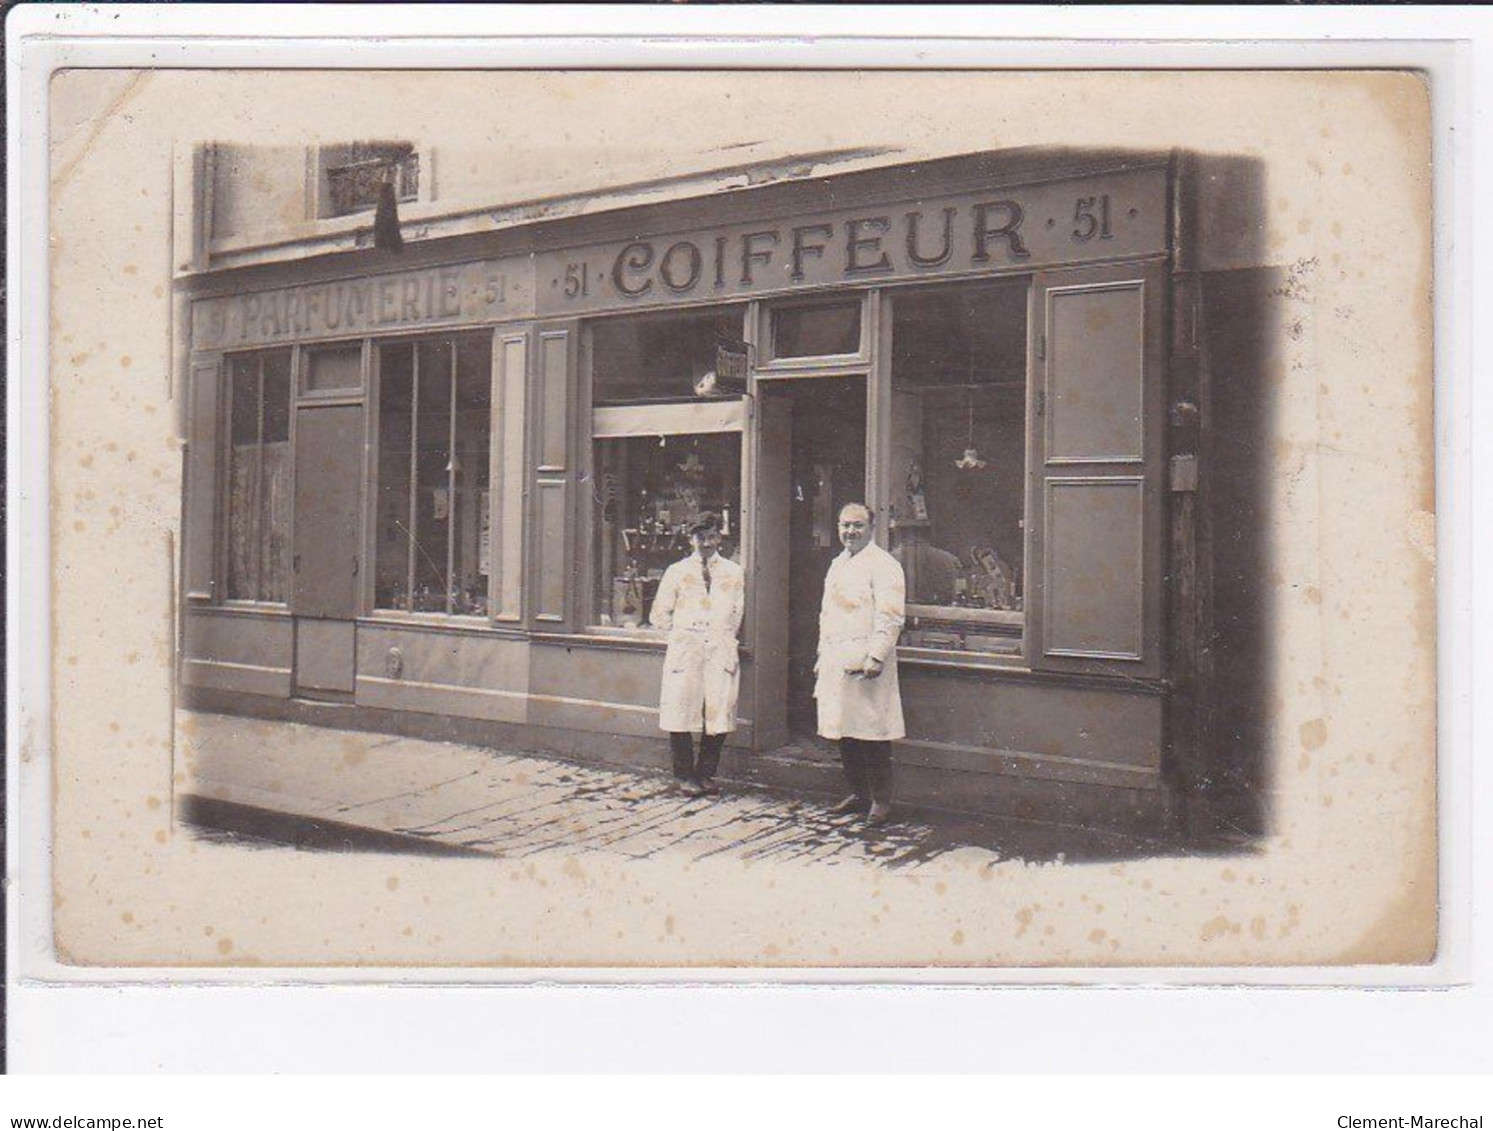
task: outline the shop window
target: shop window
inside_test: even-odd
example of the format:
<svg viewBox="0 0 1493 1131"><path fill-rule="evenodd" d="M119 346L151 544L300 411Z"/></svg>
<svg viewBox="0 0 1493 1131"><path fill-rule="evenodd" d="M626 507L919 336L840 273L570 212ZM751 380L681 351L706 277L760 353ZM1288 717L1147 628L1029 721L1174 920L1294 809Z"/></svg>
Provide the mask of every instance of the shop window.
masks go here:
<svg viewBox="0 0 1493 1131"><path fill-rule="evenodd" d="M770 318L771 354L774 360L853 355L861 353L861 301L787 305L773 309Z"/></svg>
<svg viewBox="0 0 1493 1131"><path fill-rule="evenodd" d="M420 156L411 142L363 142L323 147L320 152L322 175L320 215L341 216L375 209L381 186L386 180L394 185L396 198L400 201L416 200L419 196L421 171Z"/></svg>
<svg viewBox="0 0 1493 1131"><path fill-rule="evenodd" d="M287 600L290 563L291 475L290 424L291 353L287 349L235 356L228 362L229 442L226 463L226 589L229 599L282 603Z"/></svg>
<svg viewBox="0 0 1493 1131"><path fill-rule="evenodd" d="M708 311L616 318L596 322L591 329L593 365L593 403L600 405L637 404L701 399L702 379L716 371L720 351L745 350L741 343L744 320L744 307L728 307Z"/></svg>
<svg viewBox="0 0 1493 1131"><path fill-rule="evenodd" d="M362 344L307 349L302 392L309 395L318 395L360 392L362 385Z"/></svg>
<svg viewBox="0 0 1493 1131"><path fill-rule="evenodd" d="M704 510L717 511L724 519L722 555L738 561L741 434L725 434L601 439L596 444L595 528L597 532L597 622L602 626L635 627L647 625L655 592L666 567L691 552L687 526Z"/></svg>
<svg viewBox="0 0 1493 1131"><path fill-rule="evenodd" d="M440 338L379 346L378 451L375 605L380 610L483 616L487 615L490 566L489 458L491 423L491 340L484 335Z"/></svg>
<svg viewBox="0 0 1493 1131"><path fill-rule="evenodd" d="M739 350L745 310L739 306L702 312L608 320L592 327L594 456L592 476L595 598L594 623L606 627L646 627L659 580L667 566L690 552L688 525L704 510L720 512L726 525L721 554L738 559L743 411L741 397L701 378L716 371L722 352Z"/></svg>
<svg viewBox="0 0 1493 1131"><path fill-rule="evenodd" d="M1023 282L914 289L896 293L892 300L892 550L904 566L908 585L908 624L904 645L1016 655L1021 649L1025 579L1027 285Z"/></svg>

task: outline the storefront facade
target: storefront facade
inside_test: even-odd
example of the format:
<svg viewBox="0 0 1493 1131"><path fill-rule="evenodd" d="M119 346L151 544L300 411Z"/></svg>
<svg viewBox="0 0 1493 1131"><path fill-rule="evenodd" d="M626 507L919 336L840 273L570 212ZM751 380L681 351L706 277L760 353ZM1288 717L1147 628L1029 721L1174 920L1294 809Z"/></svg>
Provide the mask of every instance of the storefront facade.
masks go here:
<svg viewBox="0 0 1493 1131"><path fill-rule="evenodd" d="M1188 268L1192 167L1177 155L982 154L512 224L496 232L196 273L181 282L191 310L181 678L190 705L446 735L646 768L667 764L655 712L664 644L645 618L661 570L688 551L683 527L703 508L726 516L726 552L745 567L748 588L739 719L723 769L728 777L810 791L831 789L836 769L813 744L812 671L820 582L837 548L833 517L844 502L868 501L879 541L904 563L909 616L898 654L909 737L896 751L904 800L959 810L1157 828L1176 827L1208 751L1200 727L1218 679L1198 653L1215 601L1200 499L1207 500L1199 276Z"/></svg>

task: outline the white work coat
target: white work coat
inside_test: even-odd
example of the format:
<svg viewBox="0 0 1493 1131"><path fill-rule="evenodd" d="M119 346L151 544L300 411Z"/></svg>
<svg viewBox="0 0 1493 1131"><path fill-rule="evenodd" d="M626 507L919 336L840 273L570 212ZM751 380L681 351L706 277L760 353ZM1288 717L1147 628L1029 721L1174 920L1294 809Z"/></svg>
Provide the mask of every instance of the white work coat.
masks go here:
<svg viewBox="0 0 1493 1131"><path fill-rule="evenodd" d="M724 734L735 729L739 679L738 634L744 614L744 573L742 567L717 553L709 560L710 590L706 591L701 559L697 553L671 565L663 576L650 613L650 623L669 632L660 696L659 727L672 733L702 730L708 734Z"/></svg>
<svg viewBox="0 0 1493 1131"><path fill-rule="evenodd" d="M834 559L827 573L821 610L815 692L819 735L831 739L895 740L906 736L897 674L896 645L905 618L905 580L901 564L873 542L852 556L847 549ZM884 664L881 674L873 679L847 675L847 669L861 669L869 656Z"/></svg>

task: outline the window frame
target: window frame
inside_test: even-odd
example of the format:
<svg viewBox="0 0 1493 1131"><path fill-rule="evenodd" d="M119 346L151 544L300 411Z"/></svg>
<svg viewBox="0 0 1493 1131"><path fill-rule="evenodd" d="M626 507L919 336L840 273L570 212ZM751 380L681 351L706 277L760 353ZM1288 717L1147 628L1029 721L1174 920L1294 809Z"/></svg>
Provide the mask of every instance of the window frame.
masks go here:
<svg viewBox="0 0 1493 1131"><path fill-rule="evenodd" d="M753 328L756 332L748 340L760 343L754 368L759 376L834 375L866 374L872 362L873 319L871 305L871 288L858 288L763 300L757 304L757 323ZM859 306L859 343L854 353L810 355L783 358L777 356L773 330L773 316L777 311L818 307Z"/></svg>
<svg viewBox="0 0 1493 1131"><path fill-rule="evenodd" d="M1018 625L1021 632L1012 638L1017 645L1012 653L899 642L896 648L899 660L959 666L1029 670L1032 633L1029 580L1033 551L1031 493L1033 471L1031 431L1035 417L1036 328L1031 310L1031 297L1037 286L1037 275L1029 270L949 280L921 280L881 288L882 339L878 344L878 368L884 368L888 403L896 386L893 369L896 302L900 295L938 289L952 293L962 287L1021 286L1026 290L1023 362L1026 388L1022 397L1022 434L1025 440L1020 490L1022 516L1021 591L1022 609L1016 610L965 609L960 607L907 602L905 607L906 621L934 622L928 627L960 626L960 630L985 623L996 629ZM882 457L889 469L893 438L888 417L880 444L884 451ZM887 483L888 500L893 488Z"/></svg>
<svg viewBox="0 0 1493 1131"><path fill-rule="evenodd" d="M419 345L442 340L452 343L451 419L456 418L456 342L464 338L487 343L489 351L486 373L489 400L486 426L489 539L497 529L499 501L492 468L497 410L493 355L497 348L492 327L384 336L366 340L365 372L369 389L366 521L369 548L364 597L365 617L382 622L493 628L497 623L494 569L491 557L482 613L451 612L450 581L455 546L448 536L446 590L447 611L383 608L378 603L379 501L382 448L380 424L383 394L382 349L407 345L411 350L413 383L417 384ZM412 473L410 488L411 507L418 485ZM411 456L418 448L417 436L412 427ZM410 412L415 414L418 398L412 400ZM456 514L454 506L446 521L453 522ZM412 585L408 567L405 576L406 586ZM413 559L413 545L407 553L407 562ZM448 485L453 472L448 472Z"/></svg>
<svg viewBox="0 0 1493 1131"><path fill-rule="evenodd" d="M286 596L280 600L268 600L257 594L263 593L263 498L258 494L263 475L265 359L274 354L286 355L289 367L286 404L287 421L286 440L290 452L287 490L294 499L295 481L296 370L298 362L299 344L223 352L219 370L218 440L217 535L214 556L215 587L222 596L216 603L222 607L289 612L293 582L294 509L292 505L285 533ZM236 362L257 359L256 403L257 407L254 480L257 506L254 518L254 598L230 596L233 433L234 373Z"/></svg>
<svg viewBox="0 0 1493 1131"><path fill-rule="evenodd" d="M663 312L632 312L599 316L580 320L579 398L582 408L582 483L593 484L598 464L596 445L602 441L628 438L609 429L598 434L597 413L603 413L604 422L623 420L634 413L640 416L662 409L666 418L676 405L739 403L734 422L706 431L677 427L666 420L649 431L650 437L673 436L736 435L738 447L738 559L747 572L745 600L751 602L750 549L748 541L752 527L747 518L750 478L748 437L753 413L751 388L741 397L703 398L673 402L595 403L593 333L596 324L618 318L656 316L661 313L701 313L711 310L715 303L702 307L669 308ZM598 601L602 579L597 576L595 503L589 486L577 513L582 564L578 607L581 633L598 639L625 641L662 649L669 634L645 623L635 628L600 624ZM755 331L761 323L761 303L736 299L718 304L723 309L740 308L743 338L755 360ZM744 640L740 650L749 651Z"/></svg>
<svg viewBox="0 0 1493 1131"><path fill-rule="evenodd" d="M338 339L310 342L297 346L293 377L293 398L296 406L307 403L322 405L361 403L365 400L369 384L370 352L370 340L365 337L353 339ZM357 385L315 390L309 387L311 356L315 353L359 349L359 376Z"/></svg>
<svg viewBox="0 0 1493 1131"><path fill-rule="evenodd" d="M399 206L428 204L434 200L435 165L432 147L421 143L387 139L374 139L369 141L342 142L309 146L307 153L306 182L306 214L308 219L321 223L351 223L357 221L367 222L367 218L376 210L376 202L354 211L336 212L333 206L329 170L334 167L331 157L334 152L359 144L409 144L419 169L417 191L413 196L396 196Z"/></svg>

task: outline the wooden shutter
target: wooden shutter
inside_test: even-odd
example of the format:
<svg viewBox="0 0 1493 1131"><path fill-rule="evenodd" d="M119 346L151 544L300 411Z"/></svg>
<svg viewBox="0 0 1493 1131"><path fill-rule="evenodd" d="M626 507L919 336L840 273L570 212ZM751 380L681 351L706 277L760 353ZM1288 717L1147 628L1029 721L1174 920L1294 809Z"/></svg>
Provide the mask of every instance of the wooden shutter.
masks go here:
<svg viewBox="0 0 1493 1131"><path fill-rule="evenodd" d="M1139 264L1039 274L1033 289L1033 350L1032 479L1028 507L1031 552L1028 593L1029 658L1034 668L1145 677L1160 677L1163 562L1162 520L1164 271L1160 264Z"/></svg>
<svg viewBox="0 0 1493 1131"><path fill-rule="evenodd" d="M221 419L222 357L216 353L196 353L190 361L186 457L186 500L183 517L183 576L187 600L197 602L209 602L219 598L217 559L218 467L221 456Z"/></svg>
<svg viewBox="0 0 1493 1131"><path fill-rule="evenodd" d="M530 491L524 437L529 375L528 364L530 333L526 326L500 328L494 332L492 361L493 375L489 486L491 608L495 620L516 622L522 618L524 588L523 567L524 532L523 528L524 500Z"/></svg>
<svg viewBox="0 0 1493 1131"><path fill-rule="evenodd" d="M531 410L531 486L530 497L529 624L535 630L565 631L572 627L576 601L577 555L575 551L575 482L578 459L576 428L578 322L540 323L535 330L532 371L533 382L528 402Z"/></svg>

